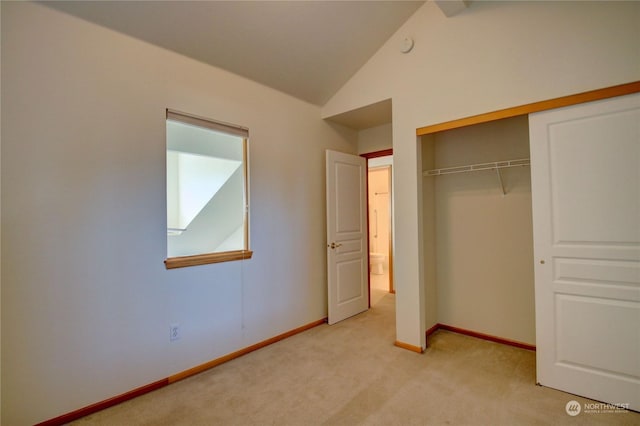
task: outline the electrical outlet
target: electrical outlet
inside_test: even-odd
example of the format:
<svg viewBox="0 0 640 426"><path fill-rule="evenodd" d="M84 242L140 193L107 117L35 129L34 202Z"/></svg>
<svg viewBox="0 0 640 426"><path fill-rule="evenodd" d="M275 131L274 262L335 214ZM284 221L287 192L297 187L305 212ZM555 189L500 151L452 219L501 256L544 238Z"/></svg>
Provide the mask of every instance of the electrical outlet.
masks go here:
<svg viewBox="0 0 640 426"><path fill-rule="evenodd" d="M180 325L176 323L172 323L174 324L170 324L170 341L175 341L180 339Z"/></svg>

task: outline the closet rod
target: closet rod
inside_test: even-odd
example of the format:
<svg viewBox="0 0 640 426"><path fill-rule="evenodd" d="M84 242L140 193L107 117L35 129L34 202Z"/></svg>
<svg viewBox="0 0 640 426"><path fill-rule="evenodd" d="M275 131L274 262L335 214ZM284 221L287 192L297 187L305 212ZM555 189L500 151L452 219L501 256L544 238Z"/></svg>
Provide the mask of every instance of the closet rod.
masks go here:
<svg viewBox="0 0 640 426"><path fill-rule="evenodd" d="M447 174L460 173L487 170L498 170L503 168L527 166L530 165L530 159L526 158L527 159L519 159L477 164L452 167L429 170L423 172L423 176L434 176Z"/></svg>

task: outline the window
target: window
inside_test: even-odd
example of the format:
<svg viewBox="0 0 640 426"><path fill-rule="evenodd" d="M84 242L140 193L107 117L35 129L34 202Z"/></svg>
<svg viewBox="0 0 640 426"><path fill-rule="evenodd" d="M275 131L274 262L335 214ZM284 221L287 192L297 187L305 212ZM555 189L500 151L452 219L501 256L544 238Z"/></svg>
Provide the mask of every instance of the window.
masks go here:
<svg viewBox="0 0 640 426"><path fill-rule="evenodd" d="M248 218L247 150L248 130L244 128L222 123L167 109L166 121L167 157L166 171L167 187L167 258L165 262L167 269L251 258L252 253L249 249Z"/></svg>

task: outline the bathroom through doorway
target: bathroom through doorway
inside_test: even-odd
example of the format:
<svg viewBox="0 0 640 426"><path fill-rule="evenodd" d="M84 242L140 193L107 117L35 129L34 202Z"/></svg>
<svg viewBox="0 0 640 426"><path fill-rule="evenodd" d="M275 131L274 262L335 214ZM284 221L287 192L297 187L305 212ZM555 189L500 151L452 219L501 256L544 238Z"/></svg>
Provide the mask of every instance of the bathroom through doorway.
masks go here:
<svg viewBox="0 0 640 426"><path fill-rule="evenodd" d="M368 211L369 233L369 271L370 293L370 303L372 307L388 293L395 293L393 282L392 225L393 206L392 199L392 169L393 159L392 155L386 155L368 159Z"/></svg>

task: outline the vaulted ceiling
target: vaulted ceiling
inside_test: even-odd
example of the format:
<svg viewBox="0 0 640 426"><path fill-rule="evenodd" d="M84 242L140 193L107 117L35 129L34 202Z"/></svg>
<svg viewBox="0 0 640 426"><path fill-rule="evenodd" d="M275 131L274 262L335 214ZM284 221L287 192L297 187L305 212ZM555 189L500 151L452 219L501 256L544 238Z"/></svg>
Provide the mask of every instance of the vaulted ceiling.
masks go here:
<svg viewBox="0 0 640 426"><path fill-rule="evenodd" d="M232 72L314 104L323 105L404 23L425 1L45 1L45 5Z"/></svg>

